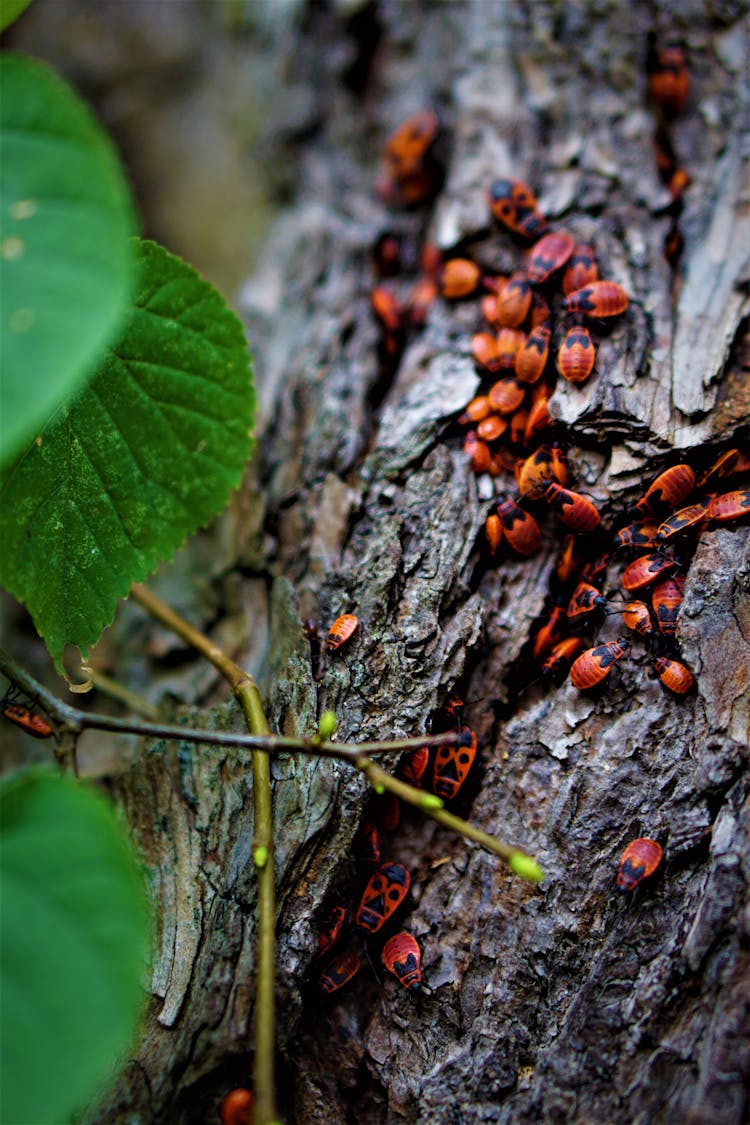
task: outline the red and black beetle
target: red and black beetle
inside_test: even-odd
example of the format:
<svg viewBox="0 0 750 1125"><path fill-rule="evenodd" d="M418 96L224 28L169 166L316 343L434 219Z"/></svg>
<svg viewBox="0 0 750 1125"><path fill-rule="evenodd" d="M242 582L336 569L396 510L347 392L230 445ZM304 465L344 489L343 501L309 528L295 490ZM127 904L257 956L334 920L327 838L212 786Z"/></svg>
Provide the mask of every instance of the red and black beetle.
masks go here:
<svg viewBox="0 0 750 1125"><path fill-rule="evenodd" d="M221 1125L251 1125L251 1118L253 1103L253 1095L250 1090L238 1087L228 1092L221 1101L220 1110L220 1117Z"/></svg>
<svg viewBox="0 0 750 1125"><path fill-rule="evenodd" d="M536 198L529 187L521 181L509 178L498 178L491 183L488 193L488 201L492 215L511 230L529 238L538 237L543 234L546 228L546 220L538 209Z"/></svg>
<svg viewBox="0 0 750 1125"><path fill-rule="evenodd" d="M563 302L563 307L573 313L582 313L593 318L607 318L621 314L628 308L629 302L628 296L622 287L613 281L600 280L591 283L569 294Z"/></svg>
<svg viewBox="0 0 750 1125"><path fill-rule="evenodd" d="M51 723L40 714L25 706L7 701L2 704L2 715L11 722L18 726L34 738L43 739L51 737L54 732Z"/></svg>
<svg viewBox="0 0 750 1125"><path fill-rule="evenodd" d="M545 325L541 325L534 328L530 333L524 345L516 354L515 361L515 370L518 380L525 384L534 384L541 378L547 362L551 330Z"/></svg>
<svg viewBox="0 0 750 1125"><path fill-rule="evenodd" d="M437 749L434 762L432 788L435 795L448 800L455 798L469 774L477 754L477 737L474 731L468 728L462 729L457 746L441 746Z"/></svg>
<svg viewBox="0 0 750 1125"><path fill-rule="evenodd" d="M692 674L686 666L679 661L662 657L658 657L653 664L662 684L675 694L686 694L692 688L694 681Z"/></svg>
<svg viewBox="0 0 750 1125"><path fill-rule="evenodd" d="M592 282L598 280L598 269L592 246L587 244L576 244L572 255L567 264L562 282L563 293L566 297L575 291L585 287Z"/></svg>
<svg viewBox="0 0 750 1125"><path fill-rule="evenodd" d="M596 587L587 582L581 581L574 591L567 608L567 618L571 619L587 615L598 609L604 609L607 605L607 600Z"/></svg>
<svg viewBox="0 0 750 1125"><path fill-rule="evenodd" d="M531 284L539 285L546 281L553 273L562 268L571 256L575 247L575 240L572 235L564 231L555 231L544 235L532 248L528 265L528 277Z"/></svg>
<svg viewBox="0 0 750 1125"><path fill-rule="evenodd" d="M654 840L647 838L639 838L629 844L624 851L620 861L617 877L617 886L624 891L631 891L645 879L654 874L660 864L663 853L661 846Z"/></svg>
<svg viewBox="0 0 750 1125"><path fill-rule="evenodd" d="M695 475L691 467L686 464L678 464L666 470L657 476L647 490L643 497L636 502L635 509L643 513L655 515L668 510L674 510L692 491L695 485Z"/></svg>
<svg viewBox="0 0 750 1125"><path fill-rule="evenodd" d="M591 532L601 523L601 516L593 503L581 494L562 487L553 481L549 481L544 489L543 497L550 506L554 508L560 519L567 527L579 532Z"/></svg>
<svg viewBox="0 0 750 1125"><path fill-rule="evenodd" d="M340 989L357 974L362 964L362 960L359 954L353 951L342 951L334 957L327 967L323 970L319 978L319 985L325 993L332 993Z"/></svg>
<svg viewBox="0 0 750 1125"><path fill-rule="evenodd" d="M349 614L345 614L338 618L332 625L327 637L326 644L326 648L332 652L338 650L353 634L357 628L358 624L358 619L355 615Z"/></svg>
<svg viewBox="0 0 750 1125"><path fill-rule="evenodd" d="M578 656L571 667L570 678L573 686L580 690L586 690L596 686L604 680L610 673L614 664L628 652L631 646L629 641L625 637L614 641L608 641L586 650Z"/></svg>
<svg viewBox="0 0 750 1125"><path fill-rule="evenodd" d="M355 922L361 928L371 933L376 933L402 903L408 892L410 884L410 873L402 863L383 863L371 876L365 888L355 915Z"/></svg>
<svg viewBox="0 0 750 1125"><path fill-rule="evenodd" d="M624 570L620 580L623 588L628 593L642 590L653 584L659 577L676 569L677 565L676 561L658 552L654 552L639 557L629 564Z"/></svg>
<svg viewBox="0 0 750 1125"><path fill-rule="evenodd" d="M496 511L502 523L504 536L515 552L523 556L528 556L534 553L541 544L541 529L532 515L524 510L510 497L497 503Z"/></svg>
<svg viewBox="0 0 750 1125"><path fill-rule="evenodd" d="M635 600L626 603L621 612L624 624L630 629L645 637L652 635L654 630L648 605L641 601Z"/></svg>
<svg viewBox="0 0 750 1125"><path fill-rule="evenodd" d="M582 326L574 326L569 328L565 337L557 352L556 365L559 372L567 381L577 384L585 382L593 370L596 354L589 330Z"/></svg>
<svg viewBox="0 0 750 1125"><path fill-rule="evenodd" d="M382 962L387 970L395 976L406 989L414 991L418 990L421 983L421 951L415 938L407 932L403 931L391 937L385 944L381 954Z"/></svg>
<svg viewBox="0 0 750 1125"><path fill-rule="evenodd" d="M714 522L728 522L742 518L750 514L750 490L739 490L720 495L711 500L709 507L709 519Z"/></svg>
<svg viewBox="0 0 750 1125"><path fill-rule="evenodd" d="M349 909L341 905L334 905L320 927L318 938L318 956L324 955L337 943L349 918Z"/></svg>
<svg viewBox="0 0 750 1125"><path fill-rule="evenodd" d="M656 581L652 593L652 605L660 632L666 635L672 635L676 634L678 613L684 596L685 577L678 575L670 575Z"/></svg>

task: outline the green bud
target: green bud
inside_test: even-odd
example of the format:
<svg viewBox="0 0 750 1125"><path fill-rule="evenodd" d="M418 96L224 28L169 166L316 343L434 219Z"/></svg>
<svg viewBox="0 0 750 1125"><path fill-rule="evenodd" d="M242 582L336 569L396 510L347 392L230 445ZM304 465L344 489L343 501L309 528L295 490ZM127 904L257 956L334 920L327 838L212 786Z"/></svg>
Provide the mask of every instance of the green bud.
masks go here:
<svg viewBox="0 0 750 1125"><path fill-rule="evenodd" d="M520 852L517 852L512 854L509 860L509 865L512 871L521 877L534 882L541 882L545 876L543 871L539 864L531 857Z"/></svg>
<svg viewBox="0 0 750 1125"><path fill-rule="evenodd" d="M264 846L259 846L253 849L253 858L255 865L258 869L262 869L266 866L268 859L268 849Z"/></svg>
<svg viewBox="0 0 750 1125"><path fill-rule="evenodd" d="M422 808L428 811L441 809L445 806L443 800L437 796L432 794L424 794L421 799L420 804Z"/></svg>
<svg viewBox="0 0 750 1125"><path fill-rule="evenodd" d="M386 791L385 785L378 783L373 785L373 788L376 794L380 796L384 795Z"/></svg>
<svg viewBox="0 0 750 1125"><path fill-rule="evenodd" d="M333 710L328 710L321 715L318 725L318 735L323 740L329 740L333 735L336 729L338 722L336 714Z"/></svg>

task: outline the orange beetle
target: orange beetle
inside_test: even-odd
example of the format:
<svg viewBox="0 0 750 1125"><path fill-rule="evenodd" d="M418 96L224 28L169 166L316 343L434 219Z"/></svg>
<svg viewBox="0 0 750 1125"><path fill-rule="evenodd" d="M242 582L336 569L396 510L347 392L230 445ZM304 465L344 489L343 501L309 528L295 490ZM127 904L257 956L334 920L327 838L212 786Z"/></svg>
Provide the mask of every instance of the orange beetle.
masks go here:
<svg viewBox="0 0 750 1125"><path fill-rule="evenodd" d="M654 840L647 838L639 838L628 845L624 851L620 861L617 877L617 886L624 891L631 891L642 881L654 874L661 862L663 853L661 846Z"/></svg>
<svg viewBox="0 0 750 1125"><path fill-rule="evenodd" d="M658 656L654 663L654 667L663 685L676 694L685 694L693 687L694 679L688 668L679 661Z"/></svg>
<svg viewBox="0 0 750 1125"><path fill-rule="evenodd" d="M470 295L475 292L479 284L481 276L481 270L475 263L467 259L459 258L447 260L443 267L441 279L441 287L442 295L447 299L459 299Z"/></svg>
<svg viewBox="0 0 750 1125"><path fill-rule="evenodd" d="M548 485L551 480L556 480L558 484L564 484L567 474L564 460L556 458L551 447L543 444L531 455L517 464L516 479L521 495L533 500L542 498Z"/></svg>
<svg viewBox="0 0 750 1125"><path fill-rule="evenodd" d="M738 449L734 448L723 452L697 482L699 487L703 488L709 485L713 486L719 481L736 474L750 470L750 454L745 454Z"/></svg>
<svg viewBox="0 0 750 1125"><path fill-rule="evenodd" d="M479 365L493 372L498 370L501 364L497 338L489 333L484 332L473 335L471 342L471 348L472 356Z"/></svg>
<svg viewBox="0 0 750 1125"><path fill-rule="evenodd" d="M544 677L554 678L565 669L586 644L584 637L572 636L559 641L552 649L542 665L541 671Z"/></svg>
<svg viewBox="0 0 750 1125"><path fill-rule="evenodd" d="M339 905L334 905L323 922L318 937L318 957L328 952L339 939L349 918L349 908Z"/></svg>
<svg viewBox="0 0 750 1125"><path fill-rule="evenodd" d="M569 294L563 302L563 307L573 313L582 313L595 318L607 318L621 314L628 308L629 298L625 291L617 283L603 280L593 282L586 286Z"/></svg>
<svg viewBox="0 0 750 1125"><path fill-rule="evenodd" d="M668 509L675 509L693 490L695 483L695 474L689 465L684 463L675 465L658 475L649 487L643 497L637 501L635 507L637 511L654 515Z"/></svg>
<svg viewBox="0 0 750 1125"><path fill-rule="evenodd" d="M524 399L525 393L524 387L513 377L508 376L499 380L492 385L488 393L488 398L493 409L501 414L511 414L520 406Z"/></svg>
<svg viewBox="0 0 750 1125"><path fill-rule="evenodd" d="M516 353L515 362L515 370L517 378L522 382L528 384L536 383L541 377L547 362L551 332L549 327L542 325L533 329L522 348Z"/></svg>
<svg viewBox="0 0 750 1125"><path fill-rule="evenodd" d="M373 289L370 294L370 301L375 316L386 331L392 333L397 333L402 329L404 321L404 310L397 298L392 292L382 285Z"/></svg>
<svg viewBox="0 0 750 1125"><path fill-rule="evenodd" d="M645 520L632 523L620 529L615 535L616 549L634 549L651 548L656 546L655 536L659 526L655 520Z"/></svg>
<svg viewBox="0 0 750 1125"><path fill-rule="evenodd" d="M455 798L470 772L477 753L477 736L470 728L462 728L458 744L454 746L440 746L437 750L433 767L433 792L442 799L451 800Z"/></svg>
<svg viewBox="0 0 750 1125"><path fill-rule="evenodd" d="M353 846L353 853L356 865L369 870L378 866L381 858L381 839L379 830L373 819L368 818L363 821L354 839Z"/></svg>
<svg viewBox="0 0 750 1125"><path fill-rule="evenodd" d="M532 554L541 546L541 531L536 521L532 515L520 508L514 500L509 498L497 503L497 513L502 523L504 536L515 552L526 557Z"/></svg>
<svg viewBox="0 0 750 1125"><path fill-rule="evenodd" d="M356 925L372 933L377 932L391 915L398 909L408 892L410 884L410 874L404 865L399 863L383 863L370 878L363 892L355 917Z"/></svg>
<svg viewBox="0 0 750 1125"><path fill-rule="evenodd" d="M518 329L506 328L501 328L497 336L498 368L514 372L516 356L519 351L526 344L526 334Z"/></svg>
<svg viewBox="0 0 750 1125"><path fill-rule="evenodd" d="M564 339L557 352L556 365L559 372L567 381L578 384L584 382L592 372L595 360L595 349L588 329L582 326L574 326L569 328Z"/></svg>
<svg viewBox="0 0 750 1125"><path fill-rule="evenodd" d="M577 540L574 533L567 533L563 540L563 544L555 565L555 575L559 582L565 585L573 581L579 573L582 563L577 548Z"/></svg>
<svg viewBox="0 0 750 1125"><path fill-rule="evenodd" d="M525 434L525 440L528 445L534 437L542 433L553 425L553 420L549 410L549 397L545 394L535 400L529 410ZM535 387L542 385L538 383Z"/></svg>
<svg viewBox="0 0 750 1125"><path fill-rule="evenodd" d="M634 600L626 603L621 612L624 624L630 629L645 637L654 634L653 626L649 609L645 602Z"/></svg>
<svg viewBox="0 0 750 1125"><path fill-rule="evenodd" d="M525 434L528 421L528 410L522 407L513 413L510 420L509 440L512 444L518 446L523 445L525 440Z"/></svg>
<svg viewBox="0 0 750 1125"><path fill-rule="evenodd" d="M581 573L581 580L593 584L600 583L606 574L610 559L609 553L605 553L589 558L582 568Z"/></svg>
<svg viewBox="0 0 750 1125"><path fill-rule="evenodd" d="M391 133L384 147L383 154L388 171L399 181L420 172L425 156L437 137L440 125L439 117L434 111L422 110L409 117Z"/></svg>
<svg viewBox="0 0 750 1125"><path fill-rule="evenodd" d="M220 1115L221 1125L251 1125L251 1118L253 1103L253 1096L250 1090L243 1088L235 1088L226 1094L222 1100L220 1108Z"/></svg>
<svg viewBox="0 0 750 1125"><path fill-rule="evenodd" d="M362 963L360 955L352 951L343 951L335 956L327 967L320 975L319 982L321 989L328 994L340 989L352 979L358 973Z"/></svg>
<svg viewBox="0 0 750 1125"><path fill-rule="evenodd" d="M355 615L349 614L345 614L337 619L333 624L328 634L326 642L326 648L332 652L340 648L353 634L357 628L358 624L358 619Z"/></svg>
<svg viewBox="0 0 750 1125"><path fill-rule="evenodd" d="M549 481L545 487L542 497L550 506L554 508L563 524L575 531L582 532L591 532L601 523L601 516L593 503L581 494L562 487L554 481Z"/></svg>
<svg viewBox="0 0 750 1125"><path fill-rule="evenodd" d="M502 524L500 518L495 514L491 514L486 518L485 525L485 534L492 556L496 553L502 540L503 534Z"/></svg>
<svg viewBox="0 0 750 1125"><path fill-rule="evenodd" d="M605 642L594 647L586 650L577 657L570 670L570 678L573 686L580 690L586 690L596 686L608 677L616 662L622 658L630 649L630 642L625 638L621 638L616 641Z"/></svg>
<svg viewBox="0 0 750 1125"><path fill-rule="evenodd" d="M492 293L485 293L480 300L480 306L483 318L493 327L497 328L499 325L496 319L497 303L497 297Z"/></svg>
<svg viewBox="0 0 750 1125"><path fill-rule="evenodd" d="M664 543L689 530L697 532L709 520L709 502L702 502L685 507L679 510L669 517L659 525L653 537L654 541L657 545Z"/></svg>
<svg viewBox="0 0 750 1125"><path fill-rule="evenodd" d="M709 507L709 519L714 522L728 522L742 518L750 514L750 490L739 490L721 495L711 500Z"/></svg>
<svg viewBox="0 0 750 1125"><path fill-rule="evenodd" d="M679 575L671 575L657 581L652 592L652 603L658 626L661 633L667 635L672 635L676 634L678 613L684 597L685 578Z"/></svg>
<svg viewBox="0 0 750 1125"><path fill-rule="evenodd" d="M531 284L539 285L546 281L553 273L562 268L571 256L575 247L575 240L572 235L564 231L555 231L545 235L533 246L528 266L528 277Z"/></svg>
<svg viewBox="0 0 750 1125"><path fill-rule="evenodd" d="M469 402L458 419L459 424L466 424L480 422L491 413L491 406L487 395L478 396Z"/></svg>
<svg viewBox="0 0 750 1125"><path fill-rule="evenodd" d="M536 632L533 639L532 652L533 661L537 662L560 641L562 632L566 618L566 609L561 606L554 606L549 615Z"/></svg>
<svg viewBox="0 0 750 1125"><path fill-rule="evenodd" d="M567 615L568 619L584 616L607 606L607 600L596 587L586 582L580 582L574 591L567 609Z"/></svg>
<svg viewBox="0 0 750 1125"><path fill-rule="evenodd" d="M690 87L690 74L682 45L675 41L669 41L661 45L657 45L652 35L646 62L649 91L652 98L669 117L683 112L687 104Z"/></svg>
<svg viewBox="0 0 750 1125"><path fill-rule="evenodd" d="M410 295L408 305L409 318L412 325L419 327L424 324L428 313L438 294L438 285L431 277L421 277L415 284Z"/></svg>
<svg viewBox="0 0 750 1125"><path fill-rule="evenodd" d="M54 732L52 725L40 714L31 710L25 706L8 701L2 704L2 715L11 722L18 726L34 738L45 739L51 737Z"/></svg>
<svg viewBox="0 0 750 1125"><path fill-rule="evenodd" d="M419 990L421 982L421 954L419 946L415 938L406 932L400 932L389 939L382 948L381 959L386 969L395 976L404 987L412 991Z"/></svg>
<svg viewBox="0 0 750 1125"><path fill-rule="evenodd" d="M465 453L471 458L471 462L472 470L477 474L489 471L491 462L490 455L490 451L487 443L478 438L477 433L473 430L469 430L466 435L463 448Z"/></svg>
<svg viewBox="0 0 750 1125"><path fill-rule="evenodd" d="M515 328L521 325L528 315L532 299L532 289L528 278L524 271L518 271L511 276L498 296L495 318L498 324L505 327Z"/></svg>
<svg viewBox="0 0 750 1125"><path fill-rule="evenodd" d="M546 220L538 209L537 201L530 188L523 181L507 178L500 178L493 181L488 191L488 202L493 216L514 232L529 238L538 237L543 234L546 227Z"/></svg>
<svg viewBox="0 0 750 1125"><path fill-rule="evenodd" d="M532 331L537 328L543 326L551 327L551 310L549 305L545 298L537 289L533 291L532 305L530 317L530 327Z"/></svg>
<svg viewBox="0 0 750 1125"><path fill-rule="evenodd" d="M573 292L586 286L592 282L598 280L598 269L592 245L579 243L575 247L566 267L563 277L562 284L563 293L566 297Z"/></svg>
<svg viewBox="0 0 750 1125"><path fill-rule="evenodd" d="M621 585L626 592L640 591L653 584L660 576L664 576L677 567L677 562L664 555L656 552L640 556L627 566L621 577Z"/></svg>
<svg viewBox="0 0 750 1125"><path fill-rule="evenodd" d="M429 759L429 747L421 747L406 755L405 760L399 765L398 776L408 784L420 789L421 780L426 770Z"/></svg>
<svg viewBox="0 0 750 1125"><path fill-rule="evenodd" d="M477 435L482 441L490 442L498 439L508 429L508 422L497 414L493 412L477 424Z"/></svg>

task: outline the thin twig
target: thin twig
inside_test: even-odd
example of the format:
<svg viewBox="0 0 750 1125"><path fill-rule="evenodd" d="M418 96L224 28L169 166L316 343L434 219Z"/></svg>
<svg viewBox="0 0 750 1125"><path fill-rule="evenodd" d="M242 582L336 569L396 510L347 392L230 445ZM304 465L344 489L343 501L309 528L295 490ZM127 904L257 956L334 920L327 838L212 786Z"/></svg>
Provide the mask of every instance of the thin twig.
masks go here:
<svg viewBox="0 0 750 1125"><path fill-rule="evenodd" d="M277 1120L275 1085L275 875L269 754L256 749L252 753L255 840L253 854L258 877L258 930L254 1046L254 1125L269 1125ZM230 684L242 707L251 733L256 736L268 736L270 731L255 680L211 641L182 618L151 591L139 584L131 587L131 596L153 616L205 656Z"/></svg>

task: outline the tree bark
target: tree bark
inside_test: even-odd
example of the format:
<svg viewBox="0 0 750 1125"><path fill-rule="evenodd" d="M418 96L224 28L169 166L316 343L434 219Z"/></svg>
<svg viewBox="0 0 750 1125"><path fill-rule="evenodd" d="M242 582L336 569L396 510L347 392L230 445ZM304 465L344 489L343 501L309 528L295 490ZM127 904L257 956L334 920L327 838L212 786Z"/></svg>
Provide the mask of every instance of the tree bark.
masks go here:
<svg viewBox="0 0 750 1125"><path fill-rule="evenodd" d="M480 384L468 343L480 326L476 303L436 303L392 374L383 375L370 303L372 245L383 230L397 228L411 247L425 237L499 271L514 268L519 246L489 221L485 193L492 178L510 174L534 184L547 219L594 243L602 276L618 280L632 297L628 313L600 339L595 376L581 388L558 382L551 407L564 428L576 487L592 495L610 523L630 506L674 452L699 468L748 436L748 317L747 11L740 3L682 3L678 18L667 1L627 5L461 2L426 4L380 0L347 19L317 6L293 34L293 85L268 112L286 114L290 133L303 132L293 205L271 229L266 256L243 296L261 399L261 450L242 495L196 556L220 552L191 606L236 657L261 671L271 726L283 733L311 733L322 710L335 709L344 741L421 734L458 684L481 744L479 775L468 816L538 858L548 875L538 889L513 878L495 858L408 813L384 847L412 872L413 902L405 923L421 942L429 994L413 999L396 982L367 976L324 1003L316 988L316 937L327 896L352 880L351 842L368 800L363 782L343 765L281 756L273 764L279 900L278 1031L283 1116L288 1122L681 1122L738 1125L747 1118L750 1069L750 788L747 771L750 712L750 534L746 524L704 531L690 566L677 637L698 689L682 699L665 692L641 659L625 662L593 700L570 686L518 688L533 623L542 614L560 538L551 521L538 555L487 566L480 547L489 491L472 474L452 420ZM151 1008L132 1058L91 1120L215 1121L222 1093L247 1079L254 984L255 902L249 757L244 754L155 743L117 784L152 876L159 917ZM692 180L680 221L686 247L676 275L662 256L672 202L656 172L644 66L648 31L681 36L694 72L689 107L669 128ZM441 109L447 141L445 186L431 208L391 215L373 193L381 144L396 123L426 105ZM666 850L662 872L628 898L616 893L614 876L623 847L640 835L659 838ZM303 621L313 617L324 630L344 611L359 615L359 633L315 681ZM153 684L210 701L214 673L161 659L168 644L153 630L149 648ZM210 711L208 725L241 727L230 704ZM614 558L608 583L615 586L623 563Z"/></svg>

